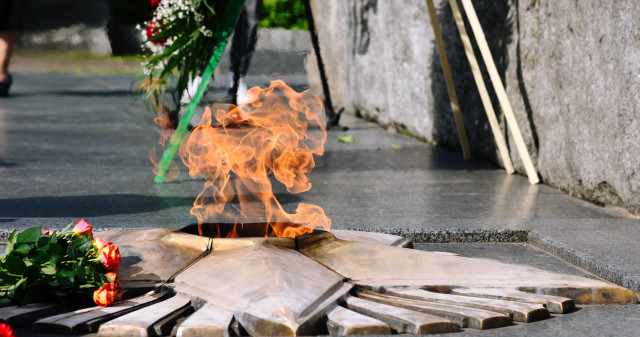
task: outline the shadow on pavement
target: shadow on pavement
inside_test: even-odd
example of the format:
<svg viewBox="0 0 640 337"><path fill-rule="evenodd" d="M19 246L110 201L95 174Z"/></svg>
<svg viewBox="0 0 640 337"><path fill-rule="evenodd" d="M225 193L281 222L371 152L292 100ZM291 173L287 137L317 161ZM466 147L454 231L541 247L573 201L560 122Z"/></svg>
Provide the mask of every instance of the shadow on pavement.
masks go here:
<svg viewBox="0 0 640 337"><path fill-rule="evenodd" d="M124 214L132 214L158 211L174 207L191 206L195 197L160 197L131 194L109 194L107 195L71 196L53 197L34 197L7 199L0 199L0 217L41 217L45 218L66 217L75 217L81 214L85 217Z"/></svg>

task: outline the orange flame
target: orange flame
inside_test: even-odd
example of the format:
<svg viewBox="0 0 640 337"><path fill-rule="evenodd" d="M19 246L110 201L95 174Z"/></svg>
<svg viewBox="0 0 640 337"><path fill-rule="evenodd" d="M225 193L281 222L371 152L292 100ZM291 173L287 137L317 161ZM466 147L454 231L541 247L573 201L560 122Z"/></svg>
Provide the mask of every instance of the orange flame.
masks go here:
<svg viewBox="0 0 640 337"><path fill-rule="evenodd" d="M207 107L198 127L183 142L180 148L180 155L192 177L204 177L206 181L203 189L195 201L190 213L197 217L201 232L202 223L228 222L239 223L238 219L262 219L270 226L273 233L280 237L293 237L310 232L319 226L329 231L331 222L320 206L300 202L294 214L287 213L273 194L270 173L292 193L306 192L312 187L307 176L315 165L313 155L323 155L326 130L321 99L309 90L298 94L281 81L273 81L267 89L253 87L246 96L254 98L253 102L237 106L226 104L214 104L211 109ZM229 203L238 200L239 206L232 212L235 205Z"/></svg>

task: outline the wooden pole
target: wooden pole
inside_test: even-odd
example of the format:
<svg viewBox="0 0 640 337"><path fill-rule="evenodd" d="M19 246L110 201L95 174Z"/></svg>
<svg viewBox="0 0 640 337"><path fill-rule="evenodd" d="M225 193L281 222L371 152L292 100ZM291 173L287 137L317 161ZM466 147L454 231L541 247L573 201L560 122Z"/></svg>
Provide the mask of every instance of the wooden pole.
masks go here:
<svg viewBox="0 0 640 337"><path fill-rule="evenodd" d="M436 11L433 0L426 0L436 40L437 46L450 100L451 107L453 114L459 137L464 159L471 159L471 154L461 114L452 76L450 69L438 20Z"/></svg>
<svg viewBox="0 0 640 337"><path fill-rule="evenodd" d="M500 127L487 90L477 59L473 50L471 42L467 33L461 13L457 5L456 0L449 0L455 22L464 47L465 53L469 63L483 105L488 118L493 135L504 165L505 169L508 174L512 174L515 172L504 136Z"/></svg>
<svg viewBox="0 0 640 337"><path fill-rule="evenodd" d="M519 127L502 82L496 67L486 39L474 8L470 0L461 0L473 32L493 85L495 91L507 121L507 124L514 137L515 143L526 171L530 184L537 184L539 181L538 175L533 164L525 143L524 139Z"/></svg>

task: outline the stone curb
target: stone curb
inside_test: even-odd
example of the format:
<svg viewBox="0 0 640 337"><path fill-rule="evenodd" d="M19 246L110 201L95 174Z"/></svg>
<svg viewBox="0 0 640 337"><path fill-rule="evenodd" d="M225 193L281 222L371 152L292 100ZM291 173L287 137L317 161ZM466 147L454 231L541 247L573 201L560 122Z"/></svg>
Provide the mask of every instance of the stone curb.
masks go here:
<svg viewBox="0 0 640 337"><path fill-rule="evenodd" d="M532 245L545 251L552 255L561 259L569 263L584 269L592 273L609 281L630 289L640 295L640 277L633 275L627 273L614 266L607 264L598 262L597 258L583 253L560 242L554 239L544 235L535 230L531 230L528 236L528 242Z"/></svg>
<svg viewBox="0 0 640 337"><path fill-rule="evenodd" d="M348 230L370 232L375 232L400 236L409 239L415 243L527 243L528 230L492 229L494 230L472 229L457 229L449 230L437 229L411 230L392 228L375 229L371 228L338 228L342 230ZM0 244L6 244L9 236L13 230L0 229ZM102 231L125 230L150 229L148 228L130 228L114 228L93 230L96 234Z"/></svg>
<svg viewBox="0 0 640 337"><path fill-rule="evenodd" d="M409 239L415 243L526 243L529 230L496 229L434 229L412 230L393 228L372 229L370 228L338 228L340 229L357 231L374 232L400 236Z"/></svg>

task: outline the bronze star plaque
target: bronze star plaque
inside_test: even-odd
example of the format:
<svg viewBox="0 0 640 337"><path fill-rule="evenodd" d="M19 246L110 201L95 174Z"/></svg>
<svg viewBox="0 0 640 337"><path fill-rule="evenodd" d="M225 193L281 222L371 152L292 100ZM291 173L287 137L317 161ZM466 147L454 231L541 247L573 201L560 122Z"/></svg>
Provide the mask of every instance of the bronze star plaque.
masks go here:
<svg viewBox="0 0 640 337"><path fill-rule="evenodd" d="M139 294L108 308L97 307L41 318L34 323L35 330L58 333L98 332L99 336L142 336L321 335L382 334L401 333L416 334L454 332L462 328L487 329L509 325L514 321L530 322L548 318L551 313L563 314L571 312L576 304L632 304L637 302L636 293L608 282L546 271L524 265L513 265L487 259L462 257L454 254L407 249L411 243L402 238L383 234L334 230L330 232L318 231L295 238L259 237L229 238L209 238L174 229L111 232L100 235L119 246L123 259L119 273L122 286L132 294ZM0 318L12 322L30 322L49 313L46 305L32 305L27 308L1 308Z"/></svg>

